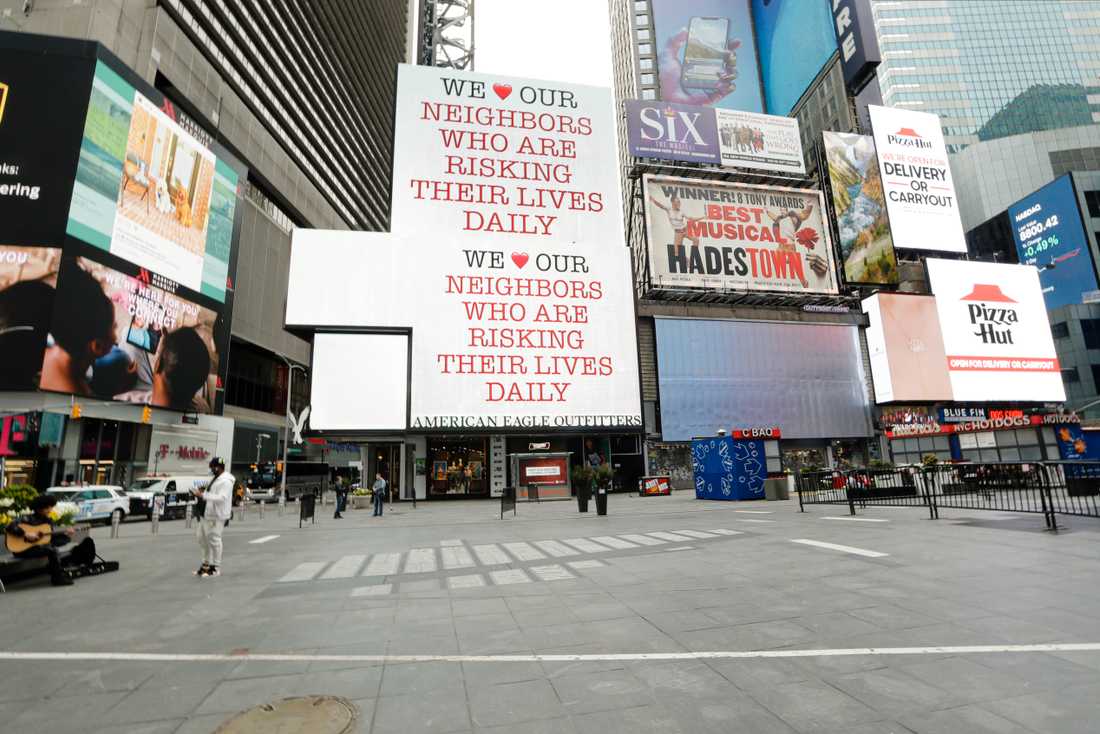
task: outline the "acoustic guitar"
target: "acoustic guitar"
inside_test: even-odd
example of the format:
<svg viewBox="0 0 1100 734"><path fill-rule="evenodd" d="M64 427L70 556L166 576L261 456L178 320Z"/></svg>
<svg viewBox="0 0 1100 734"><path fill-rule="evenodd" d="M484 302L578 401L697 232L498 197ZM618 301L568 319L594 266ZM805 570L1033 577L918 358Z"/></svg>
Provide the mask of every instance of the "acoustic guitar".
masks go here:
<svg viewBox="0 0 1100 734"><path fill-rule="evenodd" d="M24 538L5 532L5 545L8 551L14 554L18 554L37 546L48 545L52 538L52 527L47 523L38 524L22 523L16 524L26 533L35 533L39 537L34 541L29 541Z"/></svg>

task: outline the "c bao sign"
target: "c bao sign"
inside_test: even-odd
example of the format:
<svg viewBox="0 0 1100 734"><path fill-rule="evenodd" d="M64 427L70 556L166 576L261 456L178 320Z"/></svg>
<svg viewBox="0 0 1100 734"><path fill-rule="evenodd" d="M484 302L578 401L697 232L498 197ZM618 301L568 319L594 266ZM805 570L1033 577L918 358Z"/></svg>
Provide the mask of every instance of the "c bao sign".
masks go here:
<svg viewBox="0 0 1100 734"><path fill-rule="evenodd" d="M377 328L411 333L407 428L426 430L624 428L641 427L635 328L622 328L633 312L630 255L624 241L612 94L607 89L459 72L429 67L399 67L393 181L392 234L309 232L295 234L286 323L326 327ZM332 415L352 430L358 418L341 405L319 404L315 396L311 424L316 428ZM366 354L354 377L368 383L385 365ZM325 379L314 370L314 384Z"/></svg>

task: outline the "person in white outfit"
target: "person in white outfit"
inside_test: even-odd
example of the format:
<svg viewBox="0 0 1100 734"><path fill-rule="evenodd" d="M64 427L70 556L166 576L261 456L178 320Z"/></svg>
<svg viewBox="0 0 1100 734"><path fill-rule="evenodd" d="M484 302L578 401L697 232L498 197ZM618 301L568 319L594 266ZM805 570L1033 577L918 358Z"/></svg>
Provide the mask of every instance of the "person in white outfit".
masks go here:
<svg viewBox="0 0 1100 734"><path fill-rule="evenodd" d="M200 577L208 577L219 576L223 549L222 535L226 524L232 514L232 501L235 478L225 470L224 461L219 457L214 457L209 465L214 478L206 488L195 491L201 511L197 533L199 544L203 551L203 563L194 574Z"/></svg>

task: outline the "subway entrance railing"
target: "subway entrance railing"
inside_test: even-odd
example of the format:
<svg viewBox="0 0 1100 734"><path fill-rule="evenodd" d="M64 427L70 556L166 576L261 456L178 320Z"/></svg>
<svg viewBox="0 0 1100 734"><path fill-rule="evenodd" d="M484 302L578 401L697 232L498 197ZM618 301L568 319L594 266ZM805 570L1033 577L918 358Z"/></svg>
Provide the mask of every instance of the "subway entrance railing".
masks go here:
<svg viewBox="0 0 1100 734"><path fill-rule="evenodd" d="M861 508L872 506L920 507L928 511L930 519L938 519L941 508L1042 514L1047 529L1057 531L1057 515L1100 517L1100 462L1066 461L1044 462L972 463L944 464L922 467L871 468L804 472L798 476L798 493L801 512L808 505L847 505L852 516Z"/></svg>

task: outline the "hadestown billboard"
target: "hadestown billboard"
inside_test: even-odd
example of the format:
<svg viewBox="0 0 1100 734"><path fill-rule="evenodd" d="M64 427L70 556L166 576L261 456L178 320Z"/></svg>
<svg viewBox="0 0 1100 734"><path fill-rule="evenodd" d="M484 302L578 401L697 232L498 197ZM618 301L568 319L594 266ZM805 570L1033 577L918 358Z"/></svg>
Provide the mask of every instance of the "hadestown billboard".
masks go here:
<svg viewBox="0 0 1100 734"><path fill-rule="evenodd" d="M700 288L823 294L837 294L837 281L828 227L823 222L823 199L820 191L723 183L680 178L646 175L643 181L646 203L646 227L651 285L656 288Z"/></svg>
<svg viewBox="0 0 1100 734"><path fill-rule="evenodd" d="M286 325L347 334L315 344L311 427L317 430L507 430L630 429L642 426L629 251L624 243L612 92L607 89L401 65L398 80L391 233L371 234L297 230L293 241Z"/></svg>
<svg viewBox="0 0 1100 734"><path fill-rule="evenodd" d="M1036 268L1031 266L931 259L926 260L933 297L878 293L862 303L869 318L867 337L877 402L914 401L1011 401L1064 402L1065 392Z"/></svg>

